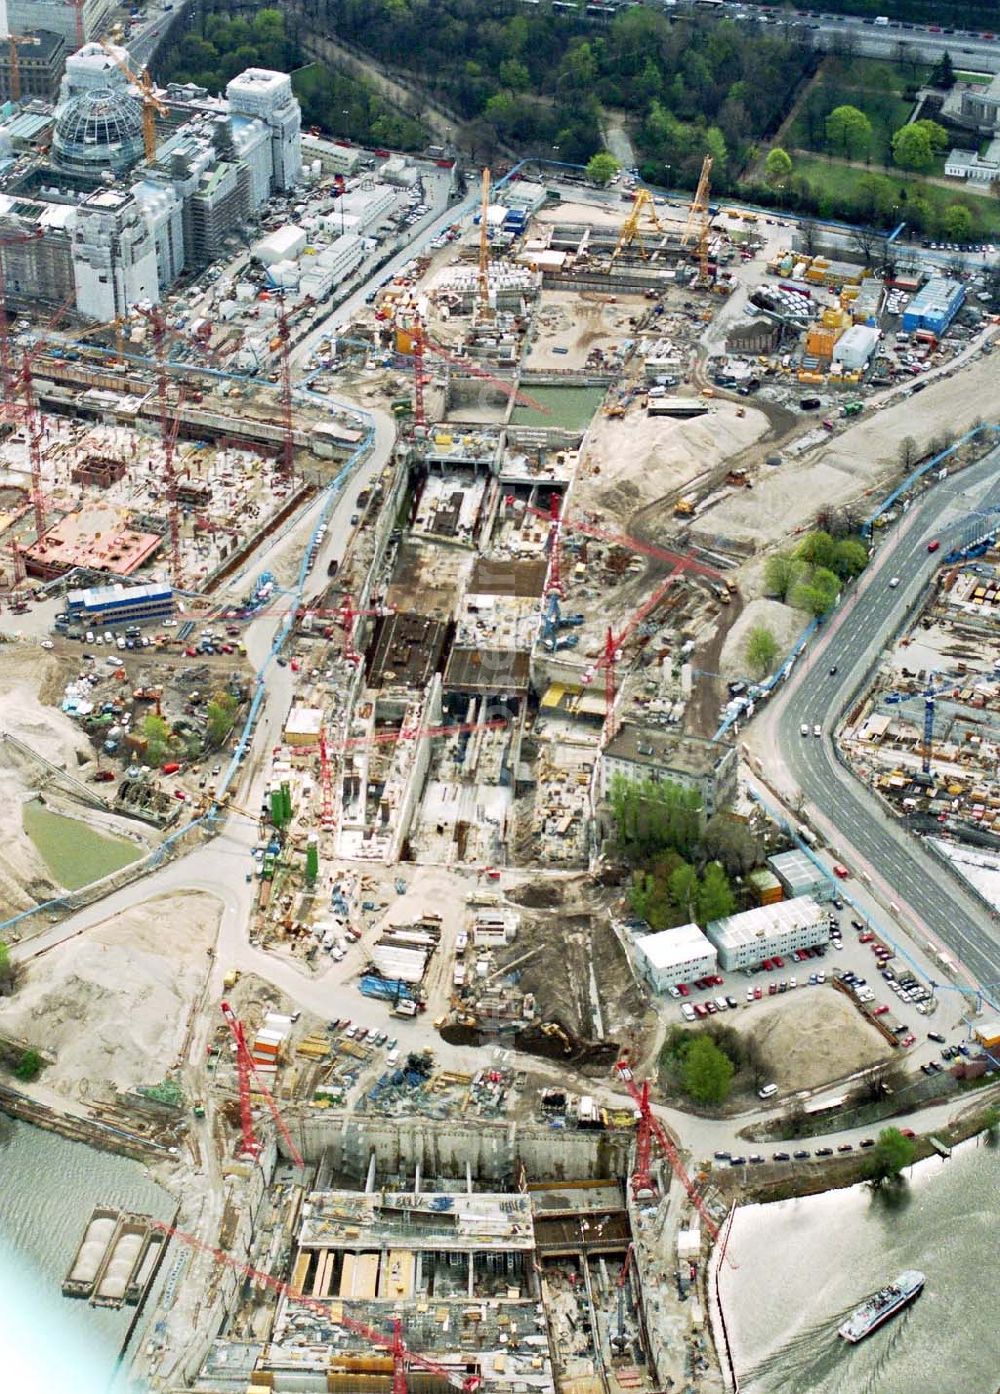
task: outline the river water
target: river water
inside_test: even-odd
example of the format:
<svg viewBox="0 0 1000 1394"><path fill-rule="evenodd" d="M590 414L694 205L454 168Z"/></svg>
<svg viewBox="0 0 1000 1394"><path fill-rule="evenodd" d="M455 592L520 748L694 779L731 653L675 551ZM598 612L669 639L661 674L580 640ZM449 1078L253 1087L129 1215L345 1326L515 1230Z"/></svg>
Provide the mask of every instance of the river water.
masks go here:
<svg viewBox="0 0 1000 1394"><path fill-rule="evenodd" d="M176 1208L170 1196L147 1176L138 1163L73 1142L0 1114L0 1244L6 1257L6 1270L14 1273L24 1306L63 1326L61 1331L49 1329L50 1339L76 1341L90 1349L90 1363L106 1382L111 1378L120 1347L136 1310L132 1306L116 1310L90 1307L89 1302L64 1298L60 1288L95 1204L108 1204L145 1213L170 1222ZM8 1388L0 1374L0 1388ZM5 1363L0 1353L0 1372ZM164 1267L171 1265L168 1253Z"/></svg>
<svg viewBox="0 0 1000 1394"><path fill-rule="evenodd" d="M930 1160L915 1166L905 1191L890 1196L857 1187L775 1204L740 1208L735 1215L728 1249L738 1267L724 1265L720 1277L721 1294L742 1394L994 1394L1000 1387L1000 1322L997 1315L997 1219L1000 1212L1000 1150L973 1141L960 1147L948 1161ZM924 1271L927 1279L923 1293L912 1306L861 1343L851 1347L837 1337L837 1327L863 1299L907 1268Z"/></svg>

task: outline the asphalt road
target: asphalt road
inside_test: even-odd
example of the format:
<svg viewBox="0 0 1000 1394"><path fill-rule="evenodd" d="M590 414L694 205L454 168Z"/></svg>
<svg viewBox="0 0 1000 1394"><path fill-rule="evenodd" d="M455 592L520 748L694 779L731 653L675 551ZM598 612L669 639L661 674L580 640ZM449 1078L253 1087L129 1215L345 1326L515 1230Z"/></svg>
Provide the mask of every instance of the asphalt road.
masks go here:
<svg viewBox="0 0 1000 1394"><path fill-rule="evenodd" d="M982 987L1000 985L1000 932L987 911L932 859L917 838L907 833L837 760L830 737L845 704L888 639L920 605L922 592L942 556L927 553L927 540L939 536L943 550L962 533L961 517L972 509L1000 503L1000 486L989 483L1000 461L999 450L950 483L937 485L912 509L898 532L878 553L858 587L830 623L827 633L793 679L776 717L780 756L821 822L832 826L837 854L855 874L886 887L891 898L962 961ZM822 727L822 739L800 735L802 725ZM901 578L898 588L889 587L894 576Z"/></svg>

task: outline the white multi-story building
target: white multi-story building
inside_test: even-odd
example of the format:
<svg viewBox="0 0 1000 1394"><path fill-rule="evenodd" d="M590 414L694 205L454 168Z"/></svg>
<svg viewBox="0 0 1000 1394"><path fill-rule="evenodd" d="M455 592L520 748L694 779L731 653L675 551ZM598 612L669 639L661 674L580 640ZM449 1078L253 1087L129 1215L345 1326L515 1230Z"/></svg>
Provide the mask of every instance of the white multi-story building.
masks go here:
<svg viewBox="0 0 1000 1394"><path fill-rule="evenodd" d="M637 965L655 992L663 992L682 983L688 983L717 972L717 949L697 924L692 923L633 939Z"/></svg>
<svg viewBox="0 0 1000 1394"><path fill-rule="evenodd" d="M127 314L138 301L159 301L156 243L152 230L137 201L130 192L103 188L91 194L79 205L73 237L73 265L77 308L80 314L105 322Z"/></svg>
<svg viewBox="0 0 1000 1394"><path fill-rule="evenodd" d="M810 897L802 896L793 899L765 905L711 922L706 927L707 936L717 949L720 966L726 971L757 967L766 959L789 954L796 950L828 942L828 912Z"/></svg>
<svg viewBox="0 0 1000 1394"><path fill-rule="evenodd" d="M271 137L272 190L285 192L301 180L301 110L292 90L291 79L286 73L251 67L229 82L226 92L231 117L257 118L269 128Z"/></svg>

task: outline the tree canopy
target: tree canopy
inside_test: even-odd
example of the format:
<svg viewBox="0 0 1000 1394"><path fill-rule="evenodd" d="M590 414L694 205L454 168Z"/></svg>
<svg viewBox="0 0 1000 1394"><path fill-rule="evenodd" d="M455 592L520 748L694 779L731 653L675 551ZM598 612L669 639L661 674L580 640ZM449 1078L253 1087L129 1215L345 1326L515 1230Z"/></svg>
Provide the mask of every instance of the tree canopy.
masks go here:
<svg viewBox="0 0 1000 1394"><path fill-rule="evenodd" d="M867 116L856 106L845 104L832 109L825 122L825 131L828 144L834 152L851 159L863 159L870 151L873 134L872 124Z"/></svg>
<svg viewBox="0 0 1000 1394"><path fill-rule="evenodd" d="M617 160L607 151L600 151L592 155L586 166L587 177L595 183L603 186L609 184L619 171L620 166Z"/></svg>
<svg viewBox="0 0 1000 1394"><path fill-rule="evenodd" d="M865 1177L876 1187L898 1179L903 1171L913 1162L916 1151L915 1143L897 1128L889 1127L880 1132L875 1146L868 1154L865 1160Z"/></svg>
<svg viewBox="0 0 1000 1394"><path fill-rule="evenodd" d="M727 1055L706 1036L699 1036L693 1040L685 1056L682 1071L682 1083L685 1091L694 1102L708 1105L719 1105L727 1099L731 1089L734 1072L734 1067Z"/></svg>
<svg viewBox="0 0 1000 1394"><path fill-rule="evenodd" d="M751 628L747 636L745 652L747 664L754 676L761 677L771 672L780 654L780 646L771 627L759 623Z"/></svg>

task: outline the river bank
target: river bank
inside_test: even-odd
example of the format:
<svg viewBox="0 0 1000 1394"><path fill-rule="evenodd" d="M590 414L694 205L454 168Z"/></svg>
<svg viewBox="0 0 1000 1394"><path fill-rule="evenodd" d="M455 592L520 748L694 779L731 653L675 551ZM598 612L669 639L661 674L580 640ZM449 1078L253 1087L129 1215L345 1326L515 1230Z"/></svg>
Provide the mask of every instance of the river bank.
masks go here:
<svg viewBox="0 0 1000 1394"><path fill-rule="evenodd" d="M1000 1176L1000 1151L981 1139L963 1143L948 1160L930 1158L910 1168L905 1186L876 1193L861 1185L777 1203L741 1205L735 1212L728 1240L729 1261L714 1259L712 1289L723 1308L732 1364L744 1394L879 1394L891 1364L892 1386L912 1394L939 1394L942 1389L962 1390L964 1394L992 1394L996 1386L996 1346L991 1284L981 1281L994 1262L995 1197ZM867 1295L908 1267L927 1273L927 1288L917 1303L866 1342L851 1348L836 1338L837 1327ZM726 1349L714 1299L713 1323L719 1348Z"/></svg>

